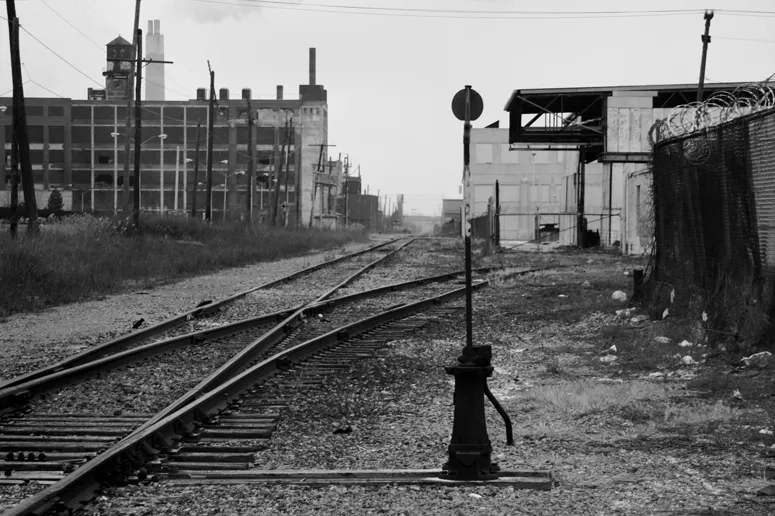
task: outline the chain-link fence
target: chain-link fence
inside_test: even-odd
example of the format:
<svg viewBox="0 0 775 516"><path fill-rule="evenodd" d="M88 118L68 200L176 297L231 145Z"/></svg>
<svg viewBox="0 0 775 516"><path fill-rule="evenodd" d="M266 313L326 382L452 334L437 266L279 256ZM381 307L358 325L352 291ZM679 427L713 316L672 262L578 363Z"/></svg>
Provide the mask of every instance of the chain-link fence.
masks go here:
<svg viewBox="0 0 775 516"><path fill-rule="evenodd" d="M698 131L686 136L657 142L654 147L653 202L656 244L648 301L659 313L666 307L703 320L712 337L723 335L733 341L750 343L761 341L772 329L770 322L775 305L772 288L775 278L775 110L771 109Z"/></svg>

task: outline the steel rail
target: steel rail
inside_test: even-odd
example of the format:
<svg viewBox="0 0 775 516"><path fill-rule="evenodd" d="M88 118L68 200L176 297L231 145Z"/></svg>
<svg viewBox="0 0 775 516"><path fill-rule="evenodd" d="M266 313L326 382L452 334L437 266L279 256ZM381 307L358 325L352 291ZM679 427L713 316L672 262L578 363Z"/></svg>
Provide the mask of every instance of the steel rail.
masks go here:
<svg viewBox="0 0 775 516"><path fill-rule="evenodd" d="M315 271L342 261L367 253L396 242L403 238L396 238L380 244L299 270L278 279L258 285L202 307L195 308L160 322L143 330L122 336L100 345L93 347L49 365L0 383L0 391L29 381L44 376L91 361L98 357L120 350L137 342L154 336L164 332L186 321L189 316L198 316L212 312L224 305L258 290L267 289L282 283L295 279L304 274Z"/></svg>
<svg viewBox="0 0 775 516"><path fill-rule="evenodd" d="M174 410L165 410L163 416L150 421L71 474L32 497L25 500L7 512L5 516L16 516L43 515L54 507L75 509L89 501L100 484L119 463L137 463L145 457L152 457L175 440L185 436L202 421L211 420L217 411L224 409L244 392L253 388L279 370L283 370L317 353L376 327L398 320L423 309L463 295L466 288L461 288L395 308L341 327L276 354L240 373L207 392L194 388L190 401L182 405L174 403ZM487 285L489 281L482 281L472 285L475 290Z"/></svg>
<svg viewBox="0 0 775 516"><path fill-rule="evenodd" d="M221 374L233 374L235 369L246 356L256 354L277 343L301 317L308 306L317 304L414 241L410 239L384 255L362 267L335 286L316 298L311 303L299 305L292 308L201 331L175 337L106 356L87 362L77 363L68 368L56 370L50 374L39 376L7 388L0 388L0 414L28 401L33 394L77 379L97 371L102 371L115 368L125 364L135 362L144 358L192 344L202 339L210 339L232 334L275 320L281 322L270 331L271 338L255 340L215 372L221 372L222 367L231 366ZM205 388L212 383L208 381L200 383ZM205 380L211 379L209 375Z"/></svg>
<svg viewBox="0 0 775 516"><path fill-rule="evenodd" d="M313 313L332 309L338 305L362 299L376 296L384 292L392 292L430 283L446 281L464 274L463 270L450 272L383 286L330 299L326 298L348 284L383 260L412 242L407 242L384 257L372 262L308 305L300 305L284 310L258 316L215 327L185 334L110 355L16 385L6 389L0 389L0 412L14 408L28 401L33 395L65 384L96 372L103 372L156 355L201 342L231 335L274 321L286 321L295 313L299 311L303 314ZM520 275L547 270L545 268L516 271L512 274ZM494 268L487 267L475 269L477 273L491 272Z"/></svg>

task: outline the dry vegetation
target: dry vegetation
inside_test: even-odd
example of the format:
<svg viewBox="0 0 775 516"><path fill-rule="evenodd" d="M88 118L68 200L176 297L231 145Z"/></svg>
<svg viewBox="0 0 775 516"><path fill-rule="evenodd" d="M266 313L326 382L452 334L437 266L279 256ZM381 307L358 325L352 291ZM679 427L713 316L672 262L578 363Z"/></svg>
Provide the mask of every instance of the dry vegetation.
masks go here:
<svg viewBox="0 0 775 516"><path fill-rule="evenodd" d="M44 224L38 238L21 237L14 242L6 232L0 235L0 315L67 303L93 296L116 292L128 286L149 286L200 273L303 254L313 249L332 249L354 240L365 240L365 233L353 231L292 230L257 227L252 228L238 224L209 224L188 218L164 217L144 217L142 235L127 236L125 220L76 215Z"/></svg>

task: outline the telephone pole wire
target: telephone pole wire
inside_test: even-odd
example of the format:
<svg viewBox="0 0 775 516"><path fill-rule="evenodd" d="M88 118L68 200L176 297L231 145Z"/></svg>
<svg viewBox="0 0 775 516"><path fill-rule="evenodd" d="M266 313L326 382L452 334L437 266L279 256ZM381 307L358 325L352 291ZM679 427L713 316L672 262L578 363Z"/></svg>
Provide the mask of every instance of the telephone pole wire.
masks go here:
<svg viewBox="0 0 775 516"><path fill-rule="evenodd" d="M32 174L28 132L21 66L19 39L19 21L17 17L14 0L6 0L9 28L13 91L13 133L18 149L18 156L21 167L22 183L28 219L28 235L33 235L38 232L37 215L37 204L35 196L34 179Z"/></svg>
<svg viewBox="0 0 775 516"><path fill-rule="evenodd" d="M134 227L135 231L139 233L140 229L140 211L141 189L140 181L141 177L140 163L141 161L141 139L142 135L141 120L141 99L142 67L142 31L138 28L135 33L137 44L137 53L136 62L137 72L136 76L135 107L135 114L134 163L134 178L135 182L134 187L133 210ZM128 134L125 140L130 141Z"/></svg>
<svg viewBox="0 0 775 516"><path fill-rule="evenodd" d="M210 95L209 110L208 131L207 154L207 167L206 204L205 217L208 222L212 220L212 201L211 197L212 187L213 145L213 138L215 111L215 89L214 84L215 72L211 69L209 59L207 62L210 75Z"/></svg>
<svg viewBox="0 0 775 516"><path fill-rule="evenodd" d="M129 71L126 86L126 112L125 135L123 176L122 195L122 211L126 212L129 205L129 179L131 142L129 136L131 133L134 77L135 72L134 67L137 66L137 54L140 53L137 49L137 36L139 28L139 21L141 0L136 0L133 31L132 53L130 57L131 66Z"/></svg>

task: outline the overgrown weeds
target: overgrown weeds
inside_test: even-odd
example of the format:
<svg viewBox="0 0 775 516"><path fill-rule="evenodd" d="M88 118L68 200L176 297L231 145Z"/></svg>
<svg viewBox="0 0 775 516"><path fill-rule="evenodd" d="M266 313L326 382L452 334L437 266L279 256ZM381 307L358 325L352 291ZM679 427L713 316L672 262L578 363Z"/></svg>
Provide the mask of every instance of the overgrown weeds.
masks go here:
<svg viewBox="0 0 775 516"><path fill-rule="evenodd" d="M5 233L0 235L0 314L27 311L80 300L90 296L114 292L131 285L147 286L194 274L302 254L311 249L333 249L351 241L366 239L365 233L352 231L294 230L260 227L251 228L238 224L210 224L189 218L144 216L141 235L128 236L129 225L125 219L98 218L83 214L49 222L43 226L39 237L13 240Z"/></svg>

